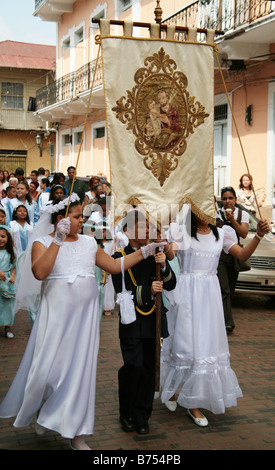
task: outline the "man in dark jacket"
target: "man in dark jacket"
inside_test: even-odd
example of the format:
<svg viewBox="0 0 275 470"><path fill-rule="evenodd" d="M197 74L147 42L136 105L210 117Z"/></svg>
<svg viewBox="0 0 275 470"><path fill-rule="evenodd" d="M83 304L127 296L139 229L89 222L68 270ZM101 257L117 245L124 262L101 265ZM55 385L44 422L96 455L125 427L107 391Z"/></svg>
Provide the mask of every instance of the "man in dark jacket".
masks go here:
<svg viewBox="0 0 275 470"><path fill-rule="evenodd" d="M120 318L119 329L120 343L124 364L118 372L119 392L120 421L124 431L132 431L136 429L139 434L145 434L149 432L148 421L152 411L155 388L155 355L156 333L156 308L155 295L163 290L174 290L176 283L176 278L163 252L159 252L155 256L150 256L139 263L130 270L125 271L125 289L132 292L136 313L136 320L129 324L122 324ZM139 211L134 210L128 213L124 230L129 239L129 244L122 250L117 250L113 256L117 258L131 253L149 242L148 223ZM169 335L167 326L166 309L162 302L161 309L161 335L164 339ZM112 275L114 287L117 293L122 292L122 274ZM161 281L156 281L156 262L161 264Z"/></svg>
<svg viewBox="0 0 275 470"><path fill-rule="evenodd" d="M88 188L84 181L83 181L79 179L75 178L73 189L73 192L77 193L79 197L82 203L85 197L85 192L88 191ZM65 181L64 185L70 195L71 188L73 181L75 171L76 173L76 168L70 165L67 169L68 177Z"/></svg>

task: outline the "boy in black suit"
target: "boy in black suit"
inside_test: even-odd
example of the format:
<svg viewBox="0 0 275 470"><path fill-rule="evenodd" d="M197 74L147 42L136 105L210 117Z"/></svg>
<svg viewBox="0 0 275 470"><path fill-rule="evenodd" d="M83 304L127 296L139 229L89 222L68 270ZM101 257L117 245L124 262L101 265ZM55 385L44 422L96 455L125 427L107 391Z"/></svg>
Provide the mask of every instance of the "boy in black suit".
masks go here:
<svg viewBox="0 0 275 470"><path fill-rule="evenodd" d="M118 372L120 416L120 421L124 431L132 431L136 429L139 434L145 434L149 432L148 421L152 411L155 389L155 369L156 311L155 295L163 290L171 290L175 288L176 278L166 259L164 252L160 252L145 259L129 270L125 272L125 286L127 291L131 291L134 297L136 320L129 324L119 323L119 331L120 343L124 364ZM130 253L149 243L149 226L144 215L134 209L127 214L124 226L124 231L129 239L128 245L122 250L117 250L113 256L117 258ZM169 335L167 327L166 309L162 302L161 309L161 335L164 339ZM122 274L112 275L114 287L117 293L122 292ZM156 262L161 264L161 281L156 281Z"/></svg>

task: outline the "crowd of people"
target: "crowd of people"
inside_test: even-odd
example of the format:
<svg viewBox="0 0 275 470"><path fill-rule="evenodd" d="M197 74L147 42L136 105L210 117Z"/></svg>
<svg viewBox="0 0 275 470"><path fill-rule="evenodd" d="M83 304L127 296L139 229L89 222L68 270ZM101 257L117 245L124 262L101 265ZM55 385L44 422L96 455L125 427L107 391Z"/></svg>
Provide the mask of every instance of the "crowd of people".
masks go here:
<svg viewBox="0 0 275 470"><path fill-rule="evenodd" d="M161 335L163 339L160 372L160 399L170 411L175 412L178 405L187 409L188 415L197 426L208 426L208 420L199 409L205 409L214 413L224 413L226 408L236 405L242 392L231 366L227 337L227 327L235 328L229 303L236 276L230 278L234 259L245 260L249 258L269 229L267 221L259 220L254 238L244 248L239 245L239 238L247 236L248 220L236 206L237 197L233 187L223 188L221 194L223 208L217 215L220 223L212 225L192 211L190 232L186 229L187 212L183 209L181 217L171 223L166 234L160 236L157 242L150 240L149 222L143 214L134 206L123 219L117 232L110 232L108 205L105 197L110 194L110 185L103 176L91 177L88 189L82 179L77 179L75 167L69 167L67 180L60 172L51 181L42 174L39 181L40 189L38 194L29 186L36 180L32 171L29 182L22 177L17 183L15 197L5 197L1 200L0 251L1 325L5 327L6 338L12 338L11 328L16 310L13 306L17 295L22 297L22 287L16 277L25 282L24 296L29 297L39 284L39 298L33 319L34 323L23 359L13 382L0 407L0 418L15 416L14 427L27 426L35 416L35 425L38 435L50 429L69 439L72 449L88 450L84 435L93 435L97 360L101 314L114 308L115 294L119 308L119 334L123 365L118 372L119 414L122 428L125 432L136 431L140 434L147 434L155 396L156 296L161 295ZM156 266L160 267L160 277L156 278ZM106 295L106 285L113 286ZM178 263L178 270L173 268L176 259Z"/></svg>
<svg viewBox="0 0 275 470"><path fill-rule="evenodd" d="M22 256L26 250L29 240L39 218L39 213L48 205L58 198L69 194L74 179L74 192L78 194L83 210L83 217L87 222L92 214L97 214L103 224L105 218L100 216L106 209L106 197L110 192L110 184L103 175L93 176L88 183L80 179L74 178L75 168L71 165L67 170L67 179L62 172L57 172L51 175L48 169L41 168L31 171L28 179L25 175L23 168L18 167L14 173L0 170L0 223L6 227L12 239L14 252L16 253L17 269ZM113 286L108 273L97 270L98 283L101 294L101 312L109 316L115 305ZM6 319L3 319L1 324L5 327L5 334L7 338L14 338L11 329L13 322L10 312ZM98 232L97 241L105 248L107 252L112 253L113 242L100 237ZM89 220L89 229L94 231L98 223ZM15 278L13 275L8 285L13 292ZM29 312L29 320L33 323L35 316L35 312ZM11 274L10 269L8 274L2 274L2 280ZM0 262L0 271L8 271L2 267Z"/></svg>

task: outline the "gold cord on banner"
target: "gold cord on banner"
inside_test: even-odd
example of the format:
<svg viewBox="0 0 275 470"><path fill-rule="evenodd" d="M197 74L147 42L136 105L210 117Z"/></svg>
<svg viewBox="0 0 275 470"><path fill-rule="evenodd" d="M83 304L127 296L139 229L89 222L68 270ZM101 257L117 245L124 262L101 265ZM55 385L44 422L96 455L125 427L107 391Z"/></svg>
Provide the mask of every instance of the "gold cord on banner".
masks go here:
<svg viewBox="0 0 275 470"><path fill-rule="evenodd" d="M100 43L99 45L98 52L95 67L90 93L86 113L81 139L79 147L78 155L75 166L75 170L71 187L70 191L69 196L68 204L66 210L65 218L67 217L70 203L71 196L73 191L74 181L75 183L77 169L81 150L83 141L83 138L87 122L89 111L92 94L93 90L98 63L101 47Z"/></svg>
<svg viewBox="0 0 275 470"><path fill-rule="evenodd" d="M225 90L230 108L233 120L236 130L241 148L248 174L252 174L250 173L247 161L242 143L234 114L232 106L229 95L224 78L223 74L218 57L218 50L215 46L214 50L215 54L222 80ZM261 213L258 202L253 183L251 180L251 185L252 189L255 199L260 218L262 218Z"/></svg>

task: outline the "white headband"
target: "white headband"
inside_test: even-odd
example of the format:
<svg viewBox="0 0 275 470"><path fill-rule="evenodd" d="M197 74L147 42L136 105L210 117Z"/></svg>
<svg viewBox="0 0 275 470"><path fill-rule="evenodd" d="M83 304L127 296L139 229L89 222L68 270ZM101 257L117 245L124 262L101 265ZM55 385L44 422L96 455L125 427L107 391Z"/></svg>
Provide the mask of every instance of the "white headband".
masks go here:
<svg viewBox="0 0 275 470"><path fill-rule="evenodd" d="M79 196L76 193L72 193L70 198L69 196L57 204L50 204L45 207L43 211L43 212L47 212L52 214L56 212L58 212L64 209L65 209L69 202L72 203L80 200Z"/></svg>

